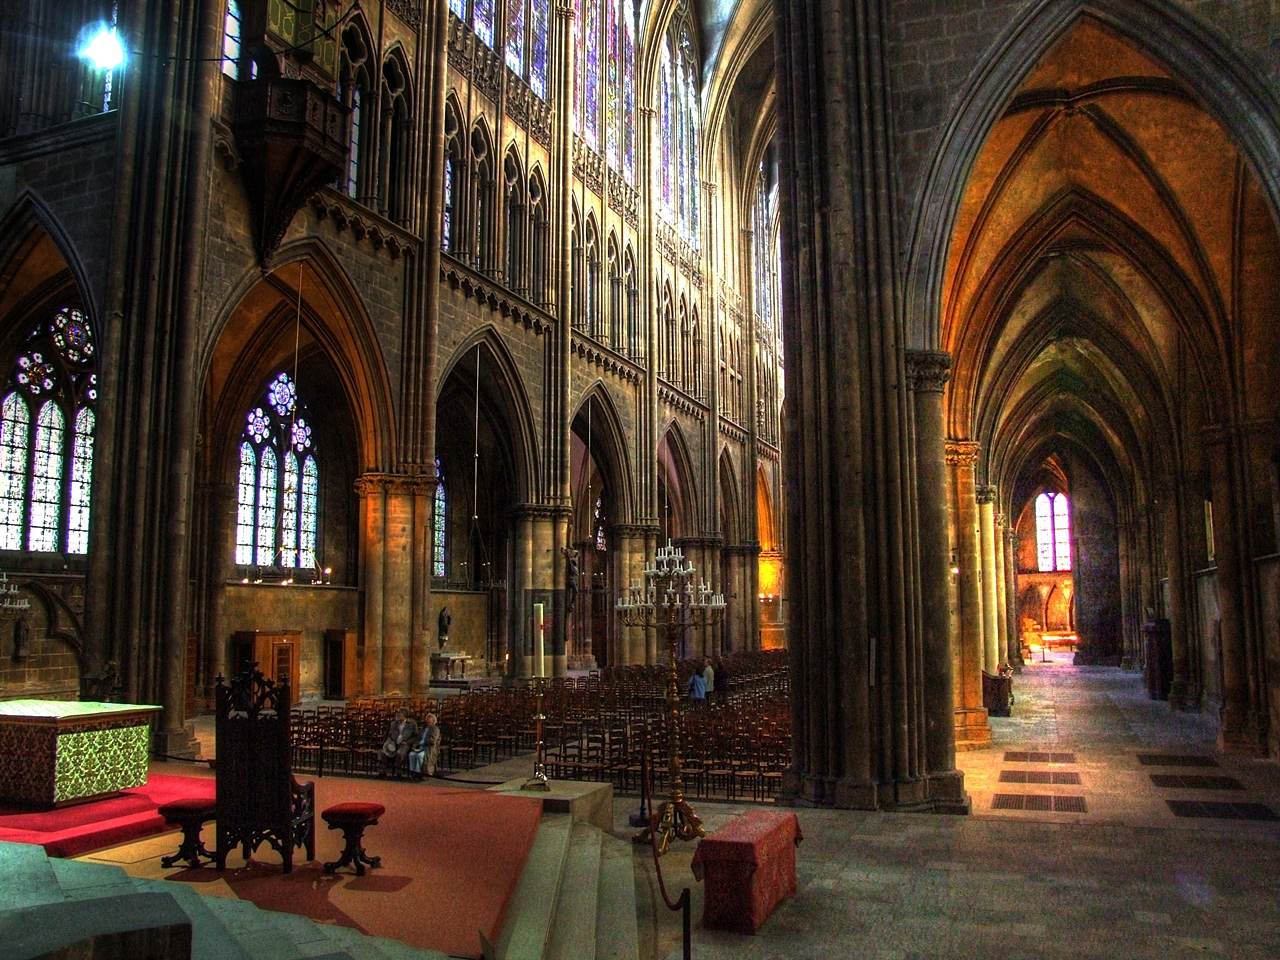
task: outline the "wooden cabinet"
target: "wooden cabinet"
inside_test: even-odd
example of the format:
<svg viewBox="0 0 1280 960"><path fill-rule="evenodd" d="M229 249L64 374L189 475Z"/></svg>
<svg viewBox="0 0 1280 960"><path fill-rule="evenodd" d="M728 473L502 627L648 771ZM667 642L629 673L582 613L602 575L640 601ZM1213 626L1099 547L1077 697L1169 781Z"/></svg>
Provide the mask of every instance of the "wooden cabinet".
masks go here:
<svg viewBox="0 0 1280 960"><path fill-rule="evenodd" d="M239 675L256 663L263 675L278 680L286 673L289 679L291 703L299 701L300 675L300 651L301 631L240 631L232 634L230 663L234 675Z"/></svg>
<svg viewBox="0 0 1280 960"><path fill-rule="evenodd" d="M324 697L330 700L344 700L359 696L357 648L357 631L344 629L327 629L324 633Z"/></svg>

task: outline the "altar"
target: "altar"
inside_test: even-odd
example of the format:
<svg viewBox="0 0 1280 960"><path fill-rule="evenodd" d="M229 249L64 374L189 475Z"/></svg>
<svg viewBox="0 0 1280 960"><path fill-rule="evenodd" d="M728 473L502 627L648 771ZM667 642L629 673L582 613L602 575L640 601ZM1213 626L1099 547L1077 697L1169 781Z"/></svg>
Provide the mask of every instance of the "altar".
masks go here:
<svg viewBox="0 0 1280 960"><path fill-rule="evenodd" d="M0 802L43 807L53 807L98 797L146 784L152 715L163 708L151 705L23 699L0 702Z"/></svg>
<svg viewBox="0 0 1280 960"><path fill-rule="evenodd" d="M432 681L448 681L453 679L454 665L460 665L462 679L466 678L467 663L473 658L468 655L458 652L442 651L430 653Z"/></svg>

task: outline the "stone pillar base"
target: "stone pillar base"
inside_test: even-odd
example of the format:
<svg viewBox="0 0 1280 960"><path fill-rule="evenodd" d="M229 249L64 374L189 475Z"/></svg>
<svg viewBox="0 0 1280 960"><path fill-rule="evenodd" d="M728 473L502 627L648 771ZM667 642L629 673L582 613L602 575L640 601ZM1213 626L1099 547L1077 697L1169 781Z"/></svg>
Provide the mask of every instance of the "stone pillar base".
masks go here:
<svg viewBox="0 0 1280 960"><path fill-rule="evenodd" d="M1219 712L1220 725L1219 736L1219 748L1224 753L1234 755L1263 757L1267 756L1268 749L1266 741L1261 732L1262 725L1258 716L1252 712L1241 713L1223 707Z"/></svg>
<svg viewBox="0 0 1280 960"><path fill-rule="evenodd" d="M152 735L151 750L157 754L186 759L199 759L200 746L195 737L193 724L187 723L175 730L155 730Z"/></svg>
<svg viewBox="0 0 1280 960"><path fill-rule="evenodd" d="M956 751L964 751L988 748L991 744L991 732L988 720L988 711L984 708L966 708L955 711Z"/></svg>
<svg viewBox="0 0 1280 960"><path fill-rule="evenodd" d="M972 800L964 789L964 772L956 770L945 773L933 774L928 777L928 795L932 802L933 811L940 814L959 815L969 815L972 811Z"/></svg>

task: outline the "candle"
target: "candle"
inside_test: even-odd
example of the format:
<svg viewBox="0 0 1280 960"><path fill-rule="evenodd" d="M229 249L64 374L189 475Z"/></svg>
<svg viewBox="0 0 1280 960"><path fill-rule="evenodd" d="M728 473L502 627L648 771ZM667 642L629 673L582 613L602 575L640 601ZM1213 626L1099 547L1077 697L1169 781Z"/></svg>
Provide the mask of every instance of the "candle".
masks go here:
<svg viewBox="0 0 1280 960"><path fill-rule="evenodd" d="M544 605L536 602L533 607L534 613L534 672L536 677L545 677L544 621Z"/></svg>

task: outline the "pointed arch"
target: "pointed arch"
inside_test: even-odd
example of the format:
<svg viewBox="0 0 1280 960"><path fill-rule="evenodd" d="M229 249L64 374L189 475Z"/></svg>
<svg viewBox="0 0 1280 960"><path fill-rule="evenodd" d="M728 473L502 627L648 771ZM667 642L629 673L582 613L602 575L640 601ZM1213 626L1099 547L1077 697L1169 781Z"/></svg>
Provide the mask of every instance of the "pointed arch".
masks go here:
<svg viewBox="0 0 1280 960"><path fill-rule="evenodd" d="M102 330L101 319L89 273L74 241L58 217L39 193L25 188L0 221L0 324L9 314L25 309L24 299L33 293L40 297L54 296L56 291L48 287L55 285L63 290L67 284L58 277L64 271L76 291L81 307L98 330ZM40 290L9 291L18 273L29 273L22 269L32 255L41 256L40 248L43 237L47 239L62 262L60 270L52 260L44 270L33 275L40 281L36 286L47 285Z"/></svg>
<svg viewBox="0 0 1280 960"><path fill-rule="evenodd" d="M356 459L359 472L389 470L395 445L392 390L381 348L366 307L339 261L321 238L311 237L281 246L274 269L264 278L257 270L246 271L227 300L197 358L197 371L205 387L205 436L221 438L228 447L219 452L220 462L234 459L230 448L238 444L239 430L230 428L273 360L272 352L284 342L291 357L298 298L299 264L302 270L301 327L334 368L352 417L357 446Z"/></svg>
<svg viewBox="0 0 1280 960"><path fill-rule="evenodd" d="M480 348L480 376L481 406L495 412L495 420L503 424L507 433L512 472L516 480L515 494L519 502L534 502L542 493L538 469L537 429L526 389L519 368L497 328L490 323L477 329L457 346L442 367L437 382L437 409L444 391L455 374L460 377L468 389L474 391L476 350Z"/></svg>
<svg viewBox="0 0 1280 960"><path fill-rule="evenodd" d="M588 408L590 412L591 454L604 473L614 497L614 521L625 523L635 522L637 496L633 480L635 474L628 446L627 435L614 399L602 380L597 380L587 387L576 404L571 422L576 426L586 419Z"/></svg>
<svg viewBox="0 0 1280 960"><path fill-rule="evenodd" d="M528 260L530 267L530 298L534 303L544 307L549 305L547 265L550 254L549 232L550 222L550 201L546 187L546 181L540 165L535 163L528 178L527 207L530 251Z"/></svg>
<svg viewBox="0 0 1280 960"><path fill-rule="evenodd" d="M727 446L722 450L719 460L719 484L721 519L721 533L726 547L743 543L743 518L745 513L736 472L730 452Z"/></svg>
<svg viewBox="0 0 1280 960"><path fill-rule="evenodd" d="M913 312L906 317L907 341L911 348L940 349L943 289L954 228L974 164L1013 95L1045 54L1085 16L1093 17L1151 56L1195 90L1210 114L1249 159L1267 197L1274 220L1280 208L1280 108L1264 79L1215 33L1201 23L1195 15L1166 0L1041 0L1029 16L1012 24L990 50L957 100L958 106L946 124L924 182L908 237L905 301Z"/></svg>
<svg viewBox="0 0 1280 960"><path fill-rule="evenodd" d="M698 526L697 507L699 500L696 487L697 476L687 440L678 421L672 418L659 434L660 440L656 449L660 489L666 490L669 518L660 517L660 525L671 532L673 538L696 535ZM664 508L660 498L659 509Z"/></svg>
<svg viewBox="0 0 1280 960"><path fill-rule="evenodd" d="M762 552L770 552L778 550L778 532L773 494L765 470L762 468L757 471L757 510L758 538Z"/></svg>

